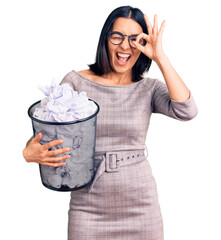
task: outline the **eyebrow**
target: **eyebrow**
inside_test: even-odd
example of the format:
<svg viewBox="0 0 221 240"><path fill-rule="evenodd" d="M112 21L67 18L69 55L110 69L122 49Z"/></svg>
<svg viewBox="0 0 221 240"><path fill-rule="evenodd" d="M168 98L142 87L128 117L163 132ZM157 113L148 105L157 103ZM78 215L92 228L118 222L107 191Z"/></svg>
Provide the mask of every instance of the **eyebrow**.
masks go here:
<svg viewBox="0 0 221 240"><path fill-rule="evenodd" d="M126 34L125 34L121 32L116 30L114 32L112 29L111 33L112 32L120 33L127 36L139 35L140 33Z"/></svg>

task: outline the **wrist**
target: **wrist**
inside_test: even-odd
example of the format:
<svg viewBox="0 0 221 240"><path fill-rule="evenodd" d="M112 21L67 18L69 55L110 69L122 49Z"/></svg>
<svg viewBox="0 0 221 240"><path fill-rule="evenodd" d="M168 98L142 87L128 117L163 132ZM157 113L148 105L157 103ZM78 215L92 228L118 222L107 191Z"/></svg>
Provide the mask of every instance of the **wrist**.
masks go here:
<svg viewBox="0 0 221 240"><path fill-rule="evenodd" d="M163 70L170 68L171 65L168 57L166 55L160 58L158 58L158 60L156 62L161 71L165 71Z"/></svg>
<svg viewBox="0 0 221 240"><path fill-rule="evenodd" d="M170 62L169 63L169 58L165 55L162 56L155 60L155 61L159 67L160 68L164 66L164 65L168 65Z"/></svg>

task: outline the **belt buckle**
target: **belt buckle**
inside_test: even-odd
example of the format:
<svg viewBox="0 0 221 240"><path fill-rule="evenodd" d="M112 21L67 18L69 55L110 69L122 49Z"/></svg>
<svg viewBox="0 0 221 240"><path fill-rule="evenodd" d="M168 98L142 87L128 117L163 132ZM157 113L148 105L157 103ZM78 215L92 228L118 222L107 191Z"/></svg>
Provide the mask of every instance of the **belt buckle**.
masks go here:
<svg viewBox="0 0 221 240"><path fill-rule="evenodd" d="M117 153L113 152L108 152L106 153L105 166L105 170L108 172L118 172L120 167L120 161L121 160L117 159Z"/></svg>

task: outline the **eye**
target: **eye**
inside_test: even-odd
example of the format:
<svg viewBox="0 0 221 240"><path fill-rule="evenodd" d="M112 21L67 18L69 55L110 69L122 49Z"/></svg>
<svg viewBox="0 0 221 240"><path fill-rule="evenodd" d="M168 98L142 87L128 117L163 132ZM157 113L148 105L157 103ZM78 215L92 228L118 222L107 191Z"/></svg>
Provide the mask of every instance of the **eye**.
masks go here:
<svg viewBox="0 0 221 240"><path fill-rule="evenodd" d="M115 36L111 37L111 39L117 40L121 40L123 38L121 37L113 37Z"/></svg>
<svg viewBox="0 0 221 240"><path fill-rule="evenodd" d="M114 33L110 35L111 39L123 39L123 37L119 34Z"/></svg>
<svg viewBox="0 0 221 240"><path fill-rule="evenodd" d="M138 35L133 35L130 37L130 41L133 42L137 40ZM142 37L139 41L139 45L140 44L143 46L145 46L146 42Z"/></svg>
<svg viewBox="0 0 221 240"><path fill-rule="evenodd" d="M117 33L111 33L109 37L109 40L114 44L120 44L123 40L123 36Z"/></svg>
<svg viewBox="0 0 221 240"><path fill-rule="evenodd" d="M131 39L129 40L133 41L131 42L136 41L137 37L131 37Z"/></svg>

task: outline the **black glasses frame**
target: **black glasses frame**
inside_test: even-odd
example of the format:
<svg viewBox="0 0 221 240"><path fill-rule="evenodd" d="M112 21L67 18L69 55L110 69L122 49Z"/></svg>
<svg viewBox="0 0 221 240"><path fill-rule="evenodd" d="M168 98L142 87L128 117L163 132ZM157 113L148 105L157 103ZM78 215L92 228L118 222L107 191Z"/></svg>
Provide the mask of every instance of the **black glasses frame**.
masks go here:
<svg viewBox="0 0 221 240"><path fill-rule="evenodd" d="M135 34L128 36L130 35L125 35L120 32L116 31L112 31L114 32L109 32L107 33L108 37L108 40L114 45L120 45L125 39L125 37L128 37L128 41L130 46L133 48L136 48L134 47L130 44L130 42L132 37L136 37L140 34ZM118 44L111 42L110 37L112 34L118 34L122 36L122 41L119 43ZM143 41L145 41L144 39Z"/></svg>

